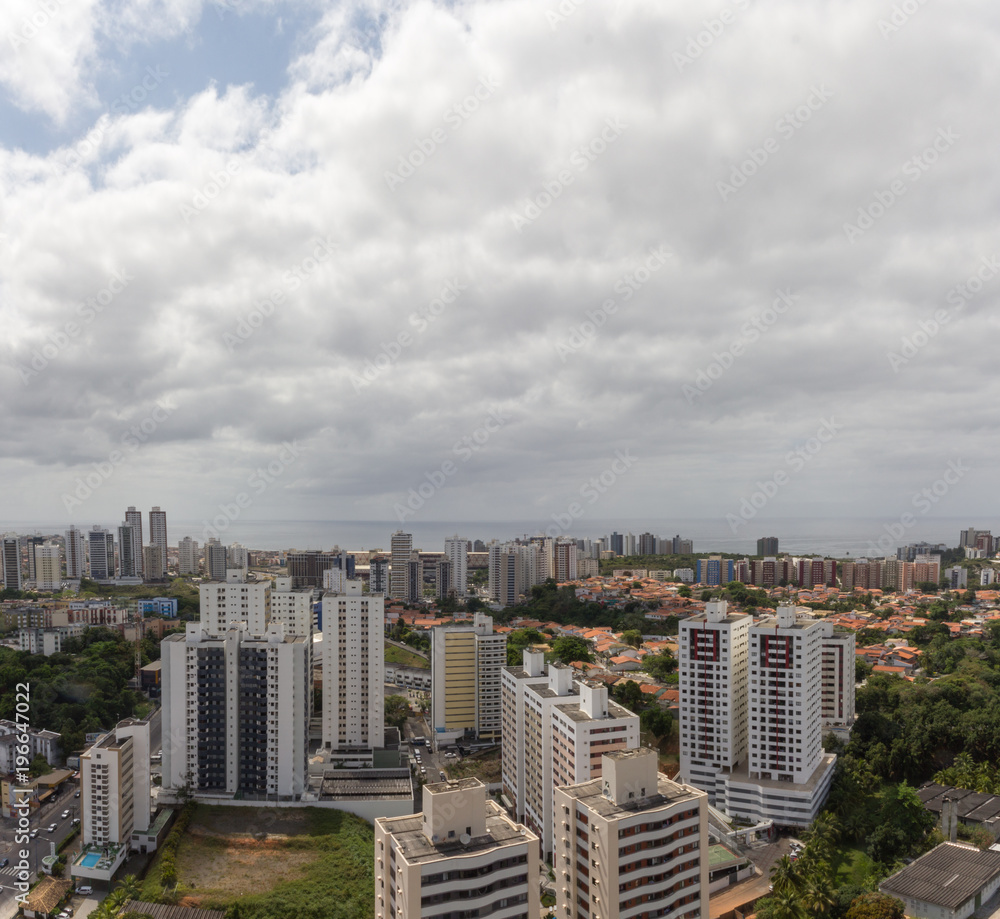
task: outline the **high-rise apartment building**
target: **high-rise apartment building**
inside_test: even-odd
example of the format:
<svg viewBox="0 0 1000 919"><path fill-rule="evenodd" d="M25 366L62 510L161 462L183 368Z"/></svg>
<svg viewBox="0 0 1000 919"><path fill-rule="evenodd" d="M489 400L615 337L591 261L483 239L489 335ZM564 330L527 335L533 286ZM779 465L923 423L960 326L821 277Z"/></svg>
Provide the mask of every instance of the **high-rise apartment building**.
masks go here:
<svg viewBox="0 0 1000 919"><path fill-rule="evenodd" d="M199 570L198 551L198 542L189 537L183 537L178 546L179 575L197 575Z"/></svg>
<svg viewBox="0 0 1000 919"><path fill-rule="evenodd" d="M729 613L727 601L707 602L703 613L681 620L678 633L680 774L684 781L706 792L712 804L716 800L718 776L746 763L748 750L748 696L749 634L753 619L750 615Z"/></svg>
<svg viewBox="0 0 1000 919"><path fill-rule="evenodd" d="M83 577L85 570L85 561L86 557L83 534L72 524L65 534L65 548L66 576L67 580L78 580Z"/></svg>
<svg viewBox="0 0 1000 919"><path fill-rule="evenodd" d="M270 606L269 623L282 623L288 635L312 636L314 632L314 617L312 607L312 588L292 588L293 581L290 576L276 578L270 592Z"/></svg>
<svg viewBox="0 0 1000 919"><path fill-rule="evenodd" d="M778 825L805 827L814 819L827 796L832 781L836 757L822 750L823 654L824 624L818 620L797 617L794 606L779 607L774 617L761 620L750 628L750 676L749 761L719 782L719 807L734 817L756 821L771 819Z"/></svg>
<svg viewBox="0 0 1000 919"><path fill-rule="evenodd" d="M142 568L141 555L141 546L138 535L141 530L126 522L118 527L118 577L124 579L132 579L141 577Z"/></svg>
<svg viewBox="0 0 1000 919"><path fill-rule="evenodd" d="M854 725L856 691L855 674L855 658L856 638L853 632L835 630L832 623L823 622L821 643L822 653L822 668L821 681L822 705L821 712L824 735L833 729L850 730Z"/></svg>
<svg viewBox="0 0 1000 919"><path fill-rule="evenodd" d="M447 559L442 559L435 564L435 595L438 600L443 600L455 596L455 589L452 582L452 563Z"/></svg>
<svg viewBox="0 0 1000 919"><path fill-rule="evenodd" d="M696 566L696 582L708 586L722 586L734 580L734 562L730 559L723 559L719 556L711 556L706 559L698 558Z"/></svg>
<svg viewBox="0 0 1000 919"><path fill-rule="evenodd" d="M796 561L795 566L794 582L804 589L808 589L818 586L836 586L838 581L838 564L835 559L815 557L817 558L801 558Z"/></svg>
<svg viewBox="0 0 1000 919"><path fill-rule="evenodd" d="M575 542L565 541L555 542L554 550L555 560L555 580L559 583L576 580L578 576L577 559L577 547ZM634 551L628 554L635 555Z"/></svg>
<svg viewBox="0 0 1000 919"><path fill-rule="evenodd" d="M143 572L142 566L143 562L143 547L144 543L143 534L142 514L133 506L129 506L126 511L124 524L132 528L136 532L132 542L136 568L136 576L143 577Z"/></svg>
<svg viewBox="0 0 1000 919"><path fill-rule="evenodd" d="M3 537L2 544L3 578L5 589L14 590L21 590L23 585L22 576L20 539L16 536Z"/></svg>
<svg viewBox="0 0 1000 919"><path fill-rule="evenodd" d="M215 581L223 581L227 580L228 559L227 547L218 540L211 537L205 546L205 575L208 580Z"/></svg>
<svg viewBox="0 0 1000 919"><path fill-rule="evenodd" d="M168 635L161 644L163 684L163 786L172 789L186 788L198 796L260 800L297 800L305 790L307 777L308 725L312 687L309 663L310 638L286 635L281 623L271 624L263 635L252 635L237 627L211 634L203 624L188 623L185 635Z"/></svg>
<svg viewBox="0 0 1000 919"><path fill-rule="evenodd" d="M22 545L25 550L26 566L26 577L28 581L34 582L37 577L35 548L44 544L44 537L35 535L33 536L25 536L21 538Z"/></svg>
<svg viewBox="0 0 1000 919"><path fill-rule="evenodd" d="M501 544L493 541L489 547L489 591L491 598L505 606L515 605L521 596L526 594L534 584L543 582L545 578L538 576L542 567L540 559L540 550L538 545Z"/></svg>
<svg viewBox="0 0 1000 919"><path fill-rule="evenodd" d="M506 634L494 634L492 617L477 611L471 625L437 626L431 629L431 717L435 745L439 747L465 737L499 741L501 736L501 672L506 663Z"/></svg>
<svg viewBox="0 0 1000 919"><path fill-rule="evenodd" d="M96 525L88 533L88 549L90 577L95 580L103 581L112 580L115 575L115 555L113 535L108 531Z"/></svg>
<svg viewBox="0 0 1000 919"><path fill-rule="evenodd" d="M609 542L609 547L612 552L619 556L623 555L624 543L624 539L623 535L615 531L610 535Z"/></svg>
<svg viewBox="0 0 1000 919"><path fill-rule="evenodd" d="M150 726L148 722L126 719L80 755L81 828L84 845L130 844L133 831L143 832L149 828L151 815Z"/></svg>
<svg viewBox="0 0 1000 919"><path fill-rule="evenodd" d="M60 589L62 584L62 567L60 547L53 542L34 546L35 567L35 580L37 589L44 591L56 591Z"/></svg>
<svg viewBox="0 0 1000 919"><path fill-rule="evenodd" d="M333 567L341 570L345 579L353 579L355 575L355 556L336 550L329 552L323 552L319 550L289 551L286 555L286 562L289 576L293 577L293 586L297 588L310 587L316 589L323 589L323 573Z"/></svg>
<svg viewBox="0 0 1000 919"><path fill-rule="evenodd" d="M496 803L488 799L483 783L474 777L456 781L426 784L423 788L423 813L375 820L375 919L460 919L476 916L489 916L493 919L539 919L539 876L538 838L524 827L514 824Z"/></svg>
<svg viewBox="0 0 1000 919"><path fill-rule="evenodd" d="M693 554L693 542L691 539L683 538L676 534L671 543L671 548L672 554L688 555Z"/></svg>
<svg viewBox="0 0 1000 919"><path fill-rule="evenodd" d="M369 565L369 592L372 594L380 594L384 596L388 591L389 585L389 560L382 557L371 558Z"/></svg>
<svg viewBox="0 0 1000 919"><path fill-rule="evenodd" d="M168 546L166 514L158 505L151 509L149 516L150 545L160 548L159 567L153 571L145 570L145 577L150 580L156 580L165 578L167 574L167 554Z"/></svg>
<svg viewBox="0 0 1000 919"><path fill-rule="evenodd" d="M464 597L467 591L468 565L468 540L455 536L445 540L444 550L447 558L451 565L451 581L450 585L458 597Z"/></svg>
<svg viewBox="0 0 1000 919"><path fill-rule="evenodd" d="M203 582L199 586L200 608L200 622L209 635L216 636L241 626L251 635L261 635L266 631L270 602L270 582L248 582L244 580L242 570L229 570L226 581Z"/></svg>
<svg viewBox="0 0 1000 919"><path fill-rule="evenodd" d="M572 670L560 664L545 665L543 653L525 650L522 667L504 667L501 674L501 713L502 717L501 778L503 792L511 803L516 819L528 825L541 838L545 855L553 850L553 793L557 785L578 784L600 775L602 753L638 747L639 723L636 715L609 699L606 686L574 680Z"/></svg>
<svg viewBox="0 0 1000 919"><path fill-rule="evenodd" d="M415 599L410 593L410 580L408 566L412 553L412 534L395 531L391 537L391 554L390 587L389 594L391 598L405 603Z"/></svg>
<svg viewBox="0 0 1000 919"><path fill-rule="evenodd" d="M166 558L162 546L150 544L143 547L143 565L144 577L146 581L162 580L166 578Z"/></svg>
<svg viewBox="0 0 1000 919"><path fill-rule="evenodd" d="M777 556L779 551L779 541L778 537L762 537L757 540L756 551L756 556Z"/></svg>
<svg viewBox="0 0 1000 919"><path fill-rule="evenodd" d="M557 895L557 916L612 918L665 917L672 919L698 919L709 915L708 855L709 849L707 796L702 791L669 780L658 772L656 753L648 747L603 755L601 778L556 789L554 797L556 837L553 862Z"/></svg>
<svg viewBox="0 0 1000 919"><path fill-rule="evenodd" d="M322 736L324 748L332 752L355 754L384 747L384 599L381 595L363 594L363 581L355 579L347 581L345 594L324 594L322 602L323 640L323 695Z"/></svg>
<svg viewBox="0 0 1000 919"><path fill-rule="evenodd" d="M657 537L651 533L647 532L639 535L637 543L637 551L640 556L652 555L656 554L657 544Z"/></svg>

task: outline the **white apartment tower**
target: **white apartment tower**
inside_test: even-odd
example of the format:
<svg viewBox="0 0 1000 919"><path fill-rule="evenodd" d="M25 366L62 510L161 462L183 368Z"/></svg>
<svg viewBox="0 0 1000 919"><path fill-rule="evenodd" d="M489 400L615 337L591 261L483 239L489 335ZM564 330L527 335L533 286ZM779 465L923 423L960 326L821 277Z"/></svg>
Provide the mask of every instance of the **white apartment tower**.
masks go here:
<svg viewBox="0 0 1000 919"><path fill-rule="evenodd" d="M244 581L242 570L228 570L226 582L216 581L199 584L200 606L200 622L209 635L220 635L232 628L239 627L242 622L246 631L253 635L260 635L266 630L270 600L270 583Z"/></svg>
<svg viewBox="0 0 1000 919"><path fill-rule="evenodd" d="M444 551L446 558L451 563L450 574L451 579L449 586L456 592L456 596L461 597L465 595L467 591L468 561L468 540L455 536L445 540Z"/></svg>
<svg viewBox="0 0 1000 919"><path fill-rule="evenodd" d="M5 589L16 590L22 590L21 556L20 539L16 536L3 537L2 546L3 580Z"/></svg>
<svg viewBox="0 0 1000 919"><path fill-rule="evenodd" d="M62 582L61 554L59 544L52 543L33 546L35 561L36 584L37 590L48 591L56 591L61 588Z"/></svg>
<svg viewBox="0 0 1000 919"><path fill-rule="evenodd" d="M81 827L84 845L130 844L133 831L144 831L149 828L151 815L150 726L148 721L125 719L80 756L81 785Z"/></svg>
<svg viewBox="0 0 1000 919"><path fill-rule="evenodd" d="M557 841L553 856L558 916L595 917L606 919L665 917L672 919L698 919L709 914L707 795L698 789L671 781L658 773L656 752L646 747L602 756L602 778L556 789L554 805Z"/></svg>
<svg viewBox="0 0 1000 919"><path fill-rule="evenodd" d="M375 820L375 919L427 919L431 917L486 916L496 919L538 919L540 912L538 838L525 827L514 824L496 803L488 799L485 787L478 778L465 778L457 781L427 784L423 789L423 813Z"/></svg>
<svg viewBox="0 0 1000 919"><path fill-rule="evenodd" d="M412 534L395 531L391 537L391 560L389 596L394 600L406 602L416 598L410 596L408 572L408 566L412 553Z"/></svg>
<svg viewBox="0 0 1000 919"><path fill-rule="evenodd" d="M822 622L822 718L824 735L834 729L850 730L853 726L855 713L855 658L856 636L852 631L834 631L832 623Z"/></svg>
<svg viewBox="0 0 1000 919"><path fill-rule="evenodd" d="M325 593L322 600L323 644L323 694L322 737L324 747L332 752L362 752L384 747L384 596L362 593L362 580L351 579L346 582L344 594Z"/></svg>
<svg viewBox="0 0 1000 919"><path fill-rule="evenodd" d="M83 577L85 569L85 551L83 533L72 524L65 534L65 546L66 576L67 580L78 580Z"/></svg>
<svg viewBox="0 0 1000 919"><path fill-rule="evenodd" d="M179 575L194 575L198 573L198 542L189 537L186 537L179 542L178 549Z"/></svg>
<svg viewBox="0 0 1000 919"><path fill-rule="evenodd" d="M313 589L309 588L292 589L293 578L287 576L276 578L270 592L270 623L282 623L287 634L312 637L314 629L312 602Z"/></svg>
<svg viewBox="0 0 1000 919"><path fill-rule="evenodd" d="M706 792L712 804L716 803L716 777L747 761L748 749L748 696L749 636L752 619L750 615L729 613L726 601L707 602L704 613L682 620L679 625L678 658L680 701L680 777L686 782Z"/></svg>
<svg viewBox="0 0 1000 919"><path fill-rule="evenodd" d="M501 779L503 792L516 819L528 825L541 839L545 856L552 851L554 836L552 813L554 788L558 785L577 784L600 776L602 753L635 748L639 746L639 718L607 697L607 687L574 680L572 669L560 664L545 666L543 653L525 650L522 667L505 667L502 672L501 704L502 712Z"/></svg>
<svg viewBox="0 0 1000 919"><path fill-rule="evenodd" d="M734 817L756 821L770 819L779 825L805 827L815 818L826 798L832 781L836 756L824 753L822 745L822 684L824 624L818 620L797 617L793 606L780 606L773 618L762 619L750 629L750 671L749 762L730 774L721 776L717 789L719 807Z"/></svg>
<svg viewBox="0 0 1000 919"><path fill-rule="evenodd" d="M169 635L161 644L163 667L163 758L163 786L173 789L187 788L195 795L217 798L239 797L254 800L297 800L306 789L311 675L309 665L310 639L286 634L280 622L270 625L262 635L252 635L237 626L212 635L201 624L188 623L185 635Z"/></svg>
<svg viewBox="0 0 1000 919"><path fill-rule="evenodd" d="M501 672L506 663L506 634L494 634L492 617L477 611L471 625L437 626L431 629L431 716L435 745L439 747L469 735L484 740L499 740L501 735Z"/></svg>

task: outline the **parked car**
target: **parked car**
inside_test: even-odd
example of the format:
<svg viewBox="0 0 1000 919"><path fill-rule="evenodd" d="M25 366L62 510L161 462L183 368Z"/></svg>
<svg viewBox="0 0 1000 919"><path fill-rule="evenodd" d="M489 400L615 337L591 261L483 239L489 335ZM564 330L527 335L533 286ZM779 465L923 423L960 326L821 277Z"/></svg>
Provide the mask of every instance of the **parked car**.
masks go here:
<svg viewBox="0 0 1000 919"><path fill-rule="evenodd" d="M76 826L80 824L80 819L78 818L74 818L71 822L71 826Z"/></svg>
<svg viewBox="0 0 1000 919"><path fill-rule="evenodd" d="M85 885L77 888L76 893L83 896L90 896L93 892L93 888L89 885Z"/></svg>

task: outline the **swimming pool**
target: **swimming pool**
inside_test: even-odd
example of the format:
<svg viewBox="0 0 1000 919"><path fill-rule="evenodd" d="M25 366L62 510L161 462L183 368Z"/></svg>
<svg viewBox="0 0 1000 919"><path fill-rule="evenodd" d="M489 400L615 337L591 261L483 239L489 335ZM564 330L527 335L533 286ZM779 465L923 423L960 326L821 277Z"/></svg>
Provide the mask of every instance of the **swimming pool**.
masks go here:
<svg viewBox="0 0 1000 919"><path fill-rule="evenodd" d="M89 853L81 860L80 864L82 867L91 868L97 865L100 860L100 855L97 853Z"/></svg>

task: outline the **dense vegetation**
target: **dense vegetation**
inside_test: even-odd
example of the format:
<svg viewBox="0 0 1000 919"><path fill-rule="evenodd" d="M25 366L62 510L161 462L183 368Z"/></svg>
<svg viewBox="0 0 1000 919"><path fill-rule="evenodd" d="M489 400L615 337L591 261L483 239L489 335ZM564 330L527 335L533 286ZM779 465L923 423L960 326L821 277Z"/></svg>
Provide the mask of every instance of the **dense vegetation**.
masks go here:
<svg viewBox="0 0 1000 919"><path fill-rule="evenodd" d="M91 627L81 637L67 640L61 652L47 657L0 647L0 718L14 719L15 685L22 682L29 683L31 693L30 726L35 729L53 730L61 734L61 747L64 755L83 748L85 734L109 729L124 717L144 714L148 705L141 693L127 687L135 669L134 645L126 642L121 633L102 627ZM144 664L150 660L154 649L157 658L159 654L156 642L144 642L142 650Z"/></svg>

